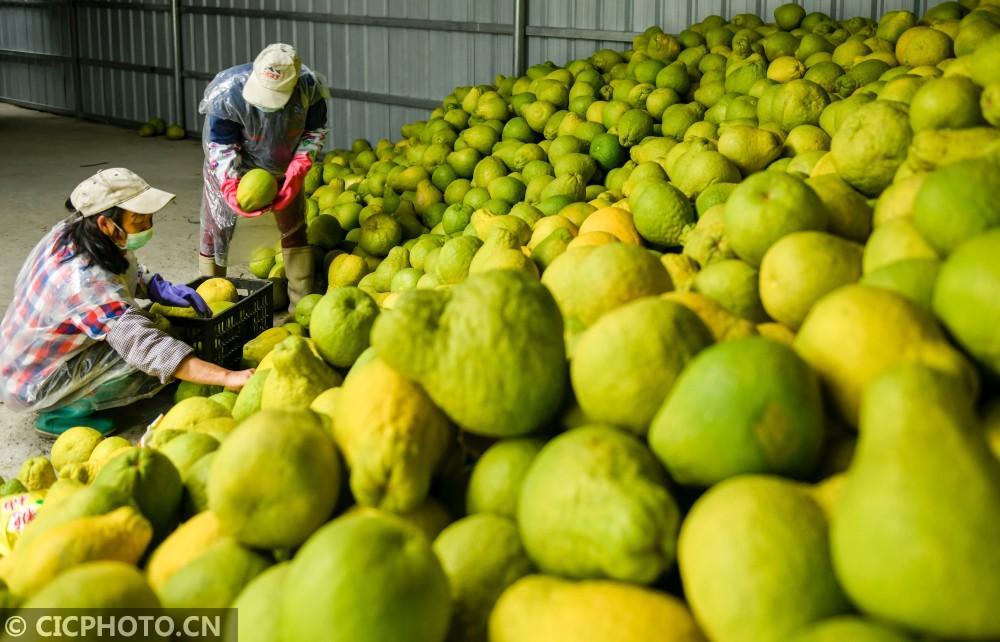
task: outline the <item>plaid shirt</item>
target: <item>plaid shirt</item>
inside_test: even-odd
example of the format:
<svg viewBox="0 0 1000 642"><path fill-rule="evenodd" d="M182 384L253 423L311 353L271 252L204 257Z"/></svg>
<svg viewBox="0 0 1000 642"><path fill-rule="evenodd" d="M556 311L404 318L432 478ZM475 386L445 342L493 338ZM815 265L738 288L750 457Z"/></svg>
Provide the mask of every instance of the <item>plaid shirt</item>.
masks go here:
<svg viewBox="0 0 1000 642"><path fill-rule="evenodd" d="M113 274L77 255L75 246L69 243L60 245L57 240L65 224L60 223L37 244L18 275L14 298L0 325L0 397L7 405L29 407L39 401L37 394L45 380L66 362L97 341L103 340L110 331L112 323L134 305L125 276Z"/></svg>

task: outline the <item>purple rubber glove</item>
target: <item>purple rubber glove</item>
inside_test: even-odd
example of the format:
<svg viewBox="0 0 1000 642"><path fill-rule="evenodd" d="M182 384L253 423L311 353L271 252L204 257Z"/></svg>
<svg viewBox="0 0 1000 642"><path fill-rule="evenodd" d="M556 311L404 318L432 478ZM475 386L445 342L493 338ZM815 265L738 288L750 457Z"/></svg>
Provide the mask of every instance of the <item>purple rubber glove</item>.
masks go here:
<svg viewBox="0 0 1000 642"><path fill-rule="evenodd" d="M212 311L202 297L192 288L186 285L173 284L162 278L158 273L151 277L147 285L147 291L151 301L165 305L180 307L193 307L200 317L207 318L212 317Z"/></svg>

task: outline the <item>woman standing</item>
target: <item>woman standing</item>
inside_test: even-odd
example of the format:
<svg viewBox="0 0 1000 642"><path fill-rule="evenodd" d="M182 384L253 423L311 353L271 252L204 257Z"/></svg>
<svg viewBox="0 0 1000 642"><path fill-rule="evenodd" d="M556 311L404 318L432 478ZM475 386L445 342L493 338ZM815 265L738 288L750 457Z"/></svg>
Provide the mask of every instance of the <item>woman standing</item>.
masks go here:
<svg viewBox="0 0 1000 642"><path fill-rule="evenodd" d="M243 212L235 197L240 178L250 169L259 168L272 172L281 186L272 208L279 231L291 305L312 291L314 271L313 255L306 238L305 201L302 189L305 176L324 145L327 133L326 90L312 71L302 66L294 48L286 44L273 44L265 48L252 64L240 65L220 72L206 89L199 111L207 116L202 136L206 162L203 167L204 187L201 215L200 272L206 276L224 276L230 243L238 217L257 217L266 211Z"/></svg>

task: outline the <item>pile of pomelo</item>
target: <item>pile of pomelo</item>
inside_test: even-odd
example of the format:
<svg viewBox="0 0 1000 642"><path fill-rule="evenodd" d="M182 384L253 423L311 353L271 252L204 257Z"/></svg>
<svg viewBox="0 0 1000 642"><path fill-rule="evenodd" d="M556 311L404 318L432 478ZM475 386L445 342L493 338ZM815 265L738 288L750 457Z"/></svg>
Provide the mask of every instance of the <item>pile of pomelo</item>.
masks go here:
<svg viewBox="0 0 1000 642"><path fill-rule="evenodd" d="M457 88L427 120L403 126L403 139L331 152L307 176L309 240L326 281L321 292L300 300L293 320L247 343L243 359L257 372L239 395L189 389L139 447L94 459L99 440L81 428L57 440L52 459L26 462L20 489L43 504L0 566L10 606L237 606L241 641L460 642L867 642L1000 639L1000 263L1000 5L942 2L920 17L904 11L840 21L785 4L768 24L756 16L710 17L674 36L651 27L625 52L604 50L560 68L547 62L491 85ZM262 248L251 269L273 276L275 252Z"/></svg>

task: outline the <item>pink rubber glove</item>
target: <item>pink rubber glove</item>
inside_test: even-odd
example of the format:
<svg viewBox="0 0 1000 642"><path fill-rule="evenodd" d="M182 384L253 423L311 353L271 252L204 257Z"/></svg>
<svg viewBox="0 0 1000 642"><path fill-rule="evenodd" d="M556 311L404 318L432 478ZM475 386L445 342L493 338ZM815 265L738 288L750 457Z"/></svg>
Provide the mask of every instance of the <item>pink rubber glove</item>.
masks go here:
<svg viewBox="0 0 1000 642"><path fill-rule="evenodd" d="M240 207L236 196L239 182L239 178L229 178L222 182L220 186L220 190L229 207L239 215L246 218L254 218L263 214L268 210L264 209L252 212L244 212Z"/></svg>
<svg viewBox="0 0 1000 642"><path fill-rule="evenodd" d="M277 196L273 204L275 210L283 210L290 205L302 189L305 177L312 165L312 161L308 155L301 154L293 157L286 170L284 183Z"/></svg>

